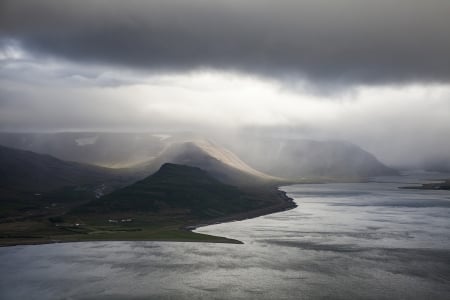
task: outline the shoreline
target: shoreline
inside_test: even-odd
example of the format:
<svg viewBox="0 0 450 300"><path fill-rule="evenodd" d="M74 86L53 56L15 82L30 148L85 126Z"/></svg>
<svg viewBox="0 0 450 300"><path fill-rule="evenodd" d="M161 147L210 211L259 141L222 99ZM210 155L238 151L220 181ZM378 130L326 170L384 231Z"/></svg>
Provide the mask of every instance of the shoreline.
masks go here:
<svg viewBox="0 0 450 300"><path fill-rule="evenodd" d="M204 243L227 244L244 244L241 241L224 237L214 236L210 236L215 239L201 241L193 239L180 240L160 239L109 239L103 239L81 240L74 239L72 240L62 240L40 241L33 241L8 244L0 244L0 248L27 246L45 245L58 244L81 243L109 242L163 242L178 243L182 242L189 243ZM211 235L202 234L200 235L207 236Z"/></svg>
<svg viewBox="0 0 450 300"><path fill-rule="evenodd" d="M224 217L212 219L201 223L184 225L177 230L181 233L187 233L189 236L178 238L169 239L161 238L162 239L154 238L122 238L124 239L116 238L106 239L98 238L88 239L76 238L60 239L50 238L46 239L24 240L17 239L9 242L3 243L2 239L0 239L0 247L9 247L35 245L70 243L95 242L114 242L133 241L162 242L186 242L211 243L245 244L241 241L230 238L205 234L194 232L195 229L206 226L255 218L258 217L288 210L295 208L297 205L292 198L288 197L286 192L282 191L277 186L276 196L278 199L278 203L267 207L264 207L254 210Z"/></svg>
<svg viewBox="0 0 450 300"><path fill-rule="evenodd" d="M192 231L198 228L212 225L232 222L239 221L256 218L262 216L268 215L274 213L281 212L296 208L298 205L294 202L293 198L288 197L286 192L278 189L277 194L282 202L271 206L258 209L247 212L241 213L235 215L214 219L200 224L188 225L181 228L185 230Z"/></svg>

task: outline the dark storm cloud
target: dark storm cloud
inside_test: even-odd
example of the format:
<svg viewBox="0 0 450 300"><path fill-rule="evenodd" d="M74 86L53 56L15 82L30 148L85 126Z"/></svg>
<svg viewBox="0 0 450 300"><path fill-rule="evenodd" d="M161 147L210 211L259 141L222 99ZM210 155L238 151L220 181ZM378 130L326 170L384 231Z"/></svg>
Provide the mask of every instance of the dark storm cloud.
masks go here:
<svg viewBox="0 0 450 300"><path fill-rule="evenodd" d="M415 81L449 82L450 78L450 0L383 0L377 1L343 0L252 1L222 0L153 0L149 1L127 0L58 1L42 0L31 1L13 0L8 1L2 0L0 10L0 27L2 36L19 41L31 53L59 57L83 63L90 62L144 69L154 72L165 71L182 71L206 68L233 70L248 72L270 77L285 78L304 76L312 80L345 83L377 83Z"/></svg>

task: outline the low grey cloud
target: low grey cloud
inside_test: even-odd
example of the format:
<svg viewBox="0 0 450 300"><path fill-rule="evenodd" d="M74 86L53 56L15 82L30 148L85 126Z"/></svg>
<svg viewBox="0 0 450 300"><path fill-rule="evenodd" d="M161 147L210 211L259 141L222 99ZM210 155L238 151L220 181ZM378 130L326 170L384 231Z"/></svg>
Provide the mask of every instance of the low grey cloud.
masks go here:
<svg viewBox="0 0 450 300"><path fill-rule="evenodd" d="M416 166L428 161L439 164L449 161L450 141L446 137L450 129L450 33L450 0L387 0L373 1L351 0L277 0L227 0L126 0L57 1L43 0L0 0L0 131L123 130L189 130L219 136L232 137L249 128L272 135L316 139L340 139L356 143L390 165L401 166Z"/></svg>
<svg viewBox="0 0 450 300"><path fill-rule="evenodd" d="M32 54L44 57L57 57L86 64L92 63L140 69L152 72L174 72L204 69L214 69L245 72L278 79L306 78L311 82L343 85L424 82L450 82L450 35L447 30L450 26L450 0L384 0L376 1L342 0L327 1L323 0L257 0L242 1L232 0L182 0L120 1L116 0L64 1L39 0L35 1L5 0L0 3L0 34L4 37L15 41Z"/></svg>

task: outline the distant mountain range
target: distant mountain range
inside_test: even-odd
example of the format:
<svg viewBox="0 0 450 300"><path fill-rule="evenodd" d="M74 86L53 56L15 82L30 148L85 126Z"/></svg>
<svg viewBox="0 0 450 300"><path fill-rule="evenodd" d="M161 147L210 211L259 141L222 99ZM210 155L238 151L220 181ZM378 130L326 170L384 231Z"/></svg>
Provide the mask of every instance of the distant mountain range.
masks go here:
<svg viewBox="0 0 450 300"><path fill-rule="evenodd" d="M319 179L356 180L374 176L389 175L397 174L397 171L384 165L372 154L351 143L342 141L318 141L303 139L291 139L262 138L258 139L249 139L233 148L240 156L244 160L251 166L268 174L292 180L299 180L307 178ZM240 148L239 145L245 145Z"/></svg>
<svg viewBox="0 0 450 300"><path fill-rule="evenodd" d="M52 155L60 159L100 165L100 166L125 167L131 168L143 178L158 170L165 163L175 163L200 167L219 179L229 183L249 183L263 181L277 181L281 180L294 181L307 179L318 180L358 180L373 176L396 174L395 170L384 165L373 155L357 146L343 141L319 141L300 139L262 138L243 138L225 148L218 143L209 141L201 136L185 133L71 133L44 133L40 134L24 133L0 133L0 143L7 146Z"/></svg>

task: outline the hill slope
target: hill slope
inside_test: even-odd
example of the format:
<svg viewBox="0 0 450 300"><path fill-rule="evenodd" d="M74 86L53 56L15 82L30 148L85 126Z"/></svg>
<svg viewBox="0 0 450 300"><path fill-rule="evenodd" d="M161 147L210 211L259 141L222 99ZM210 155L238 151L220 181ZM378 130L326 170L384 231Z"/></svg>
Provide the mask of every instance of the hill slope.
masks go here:
<svg viewBox="0 0 450 300"><path fill-rule="evenodd" d="M197 167L204 170L217 179L225 183L236 185L246 185L263 184L279 182L283 179L268 175L254 169L241 160L237 155L226 149L205 140L196 140L194 141L178 142L170 143L167 147L158 157L151 161L144 167L148 170L155 171L161 167L165 163L170 163L186 165Z"/></svg>
<svg viewBox="0 0 450 300"><path fill-rule="evenodd" d="M21 219L38 215L45 215L64 212L72 207L93 199L136 180L135 175L125 170L111 169L60 160L50 156L27 151L8 148L0 145L0 222L8 218Z"/></svg>
<svg viewBox="0 0 450 300"><path fill-rule="evenodd" d="M278 203L279 199L268 197L260 197L256 194L222 183L203 170L196 167L172 164L167 163L162 166L158 172L142 180L89 203L77 210L79 212L103 213L114 212L146 212L162 214L178 213L203 218L216 218L249 211Z"/></svg>
<svg viewBox="0 0 450 300"><path fill-rule="evenodd" d="M112 170L105 168L64 161L55 158L48 155L39 154L28 151L14 149L0 146L0 187L25 191L44 192L67 186L86 184L98 184L115 177L117 175L117 171Z"/></svg>

